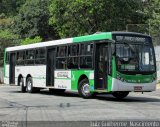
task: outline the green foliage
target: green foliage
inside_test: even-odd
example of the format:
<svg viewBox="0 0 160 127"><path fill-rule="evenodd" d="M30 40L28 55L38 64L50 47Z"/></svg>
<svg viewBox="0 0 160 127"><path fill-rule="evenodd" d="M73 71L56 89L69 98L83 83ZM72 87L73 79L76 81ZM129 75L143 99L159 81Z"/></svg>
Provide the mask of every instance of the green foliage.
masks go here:
<svg viewBox="0 0 160 127"><path fill-rule="evenodd" d="M3 49L9 46L18 45L18 35L13 34L9 29L4 29L6 30L0 30L0 53L3 52Z"/></svg>
<svg viewBox="0 0 160 127"><path fill-rule="evenodd" d="M2 54L4 49L5 48L10 46L17 45L19 44L19 40L20 40L18 35L13 33L11 29L11 25L13 21L13 16L16 15L17 12L19 7L26 1L24 0L1 0L0 3L0 13L1 11L0 16L0 54Z"/></svg>
<svg viewBox="0 0 160 127"><path fill-rule="evenodd" d="M0 16L0 27L1 31L3 29L8 29L12 21L12 19L10 18L5 18L5 15L3 15L3 12Z"/></svg>
<svg viewBox="0 0 160 127"><path fill-rule="evenodd" d="M160 0L105 0L0 0L0 54L4 47L22 44L22 45L27 44L56 39L60 37L63 38L77 36L94 33L98 31L126 31L126 30L139 32L144 31L149 28L149 32L152 36L155 44L160 44Z"/></svg>
<svg viewBox="0 0 160 127"><path fill-rule="evenodd" d="M0 39L9 39L9 40L13 39L17 39L18 37L19 36L12 33L7 29L3 30L0 30Z"/></svg>
<svg viewBox="0 0 160 127"><path fill-rule="evenodd" d="M0 30L0 66L4 65L3 64L3 56L4 48L9 47L15 45L17 45L17 40L16 42L14 41L18 39L18 36L13 34L9 29L4 29L6 30Z"/></svg>
<svg viewBox="0 0 160 127"><path fill-rule="evenodd" d="M6 14L4 15L11 16L16 15L17 11L18 11L20 6L25 3L26 0L0 0L0 12Z"/></svg>
<svg viewBox="0 0 160 127"><path fill-rule="evenodd" d="M146 6L145 12L148 17L147 23L148 23L150 27L149 28L150 34L152 35L154 42L155 46L156 45L160 44L160 0L153 0L149 2L148 5L149 6Z"/></svg>
<svg viewBox="0 0 160 127"><path fill-rule="evenodd" d="M142 2L138 0L118 0L120 1L114 0L66 0L68 1L60 0L52 0L50 3L49 10L51 18L50 17L49 23L52 25L56 26L56 30L57 30L60 37L68 37L81 35L94 33L98 31L116 31L121 30L121 31L126 29L126 24L131 23L136 23L143 22L143 18L141 14L140 14L135 11L142 9Z"/></svg>
<svg viewBox="0 0 160 127"><path fill-rule="evenodd" d="M54 28L49 25L48 22L49 19L48 6L49 1L39 0L27 0L25 4L21 7L19 13L14 19L14 21L12 26L13 30L13 32L21 36L19 37L22 38L32 38L36 36L39 36L43 38L43 40L50 40L56 38L56 35L54 31Z"/></svg>
<svg viewBox="0 0 160 127"><path fill-rule="evenodd" d="M41 40L43 39L39 36L34 37L36 38L30 39L32 38L27 38L23 40L22 40L20 44L23 45L31 44L39 42L43 41Z"/></svg>

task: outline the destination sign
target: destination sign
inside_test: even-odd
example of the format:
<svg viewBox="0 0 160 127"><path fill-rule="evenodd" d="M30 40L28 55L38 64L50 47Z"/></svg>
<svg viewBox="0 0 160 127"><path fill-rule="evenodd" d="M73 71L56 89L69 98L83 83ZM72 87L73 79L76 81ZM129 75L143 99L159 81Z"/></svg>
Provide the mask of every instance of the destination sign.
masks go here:
<svg viewBox="0 0 160 127"><path fill-rule="evenodd" d="M137 43L135 42L145 43L149 43L149 38L147 37L131 36L116 36L115 40L116 38L116 41L121 42L132 42Z"/></svg>

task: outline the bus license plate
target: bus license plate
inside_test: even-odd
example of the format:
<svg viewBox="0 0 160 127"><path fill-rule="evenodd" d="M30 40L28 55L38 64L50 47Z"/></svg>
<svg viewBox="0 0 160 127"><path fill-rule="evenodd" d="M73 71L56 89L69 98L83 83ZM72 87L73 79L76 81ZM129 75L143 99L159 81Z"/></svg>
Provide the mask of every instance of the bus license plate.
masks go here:
<svg viewBox="0 0 160 127"><path fill-rule="evenodd" d="M135 86L134 89L134 91L142 91L142 86Z"/></svg>

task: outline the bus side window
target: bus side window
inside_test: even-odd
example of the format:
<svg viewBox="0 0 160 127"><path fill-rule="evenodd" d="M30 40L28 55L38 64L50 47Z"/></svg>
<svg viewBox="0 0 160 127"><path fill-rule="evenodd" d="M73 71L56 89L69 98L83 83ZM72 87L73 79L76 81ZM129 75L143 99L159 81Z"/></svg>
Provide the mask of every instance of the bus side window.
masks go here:
<svg viewBox="0 0 160 127"><path fill-rule="evenodd" d="M40 49L36 49L36 51L35 55L36 53L35 58L35 64L45 64L45 59L46 61L45 57L46 59L45 54L46 56L46 52L45 48L38 48Z"/></svg>
<svg viewBox="0 0 160 127"><path fill-rule="evenodd" d="M17 65L23 65L24 63L24 51L18 51L17 54L17 63L16 61Z"/></svg>
<svg viewBox="0 0 160 127"><path fill-rule="evenodd" d="M56 68L59 69L66 69L67 57L66 59L67 50L67 46L59 46L61 47L57 47L57 51L56 62Z"/></svg>
<svg viewBox="0 0 160 127"><path fill-rule="evenodd" d="M92 58L93 52L93 44L81 44L80 53L80 68L91 69L93 64L93 56Z"/></svg>
<svg viewBox="0 0 160 127"><path fill-rule="evenodd" d="M60 57L65 57L67 52L67 47L65 46L60 46L62 47L57 47L57 53L58 51L57 56Z"/></svg>
<svg viewBox="0 0 160 127"><path fill-rule="evenodd" d="M35 50L33 49L29 50L27 50L26 53L26 64L34 64L35 54Z"/></svg>
<svg viewBox="0 0 160 127"><path fill-rule="evenodd" d="M78 69L78 64L79 50L79 45L78 44L76 45L72 45L68 46L68 55L67 68L70 69Z"/></svg>

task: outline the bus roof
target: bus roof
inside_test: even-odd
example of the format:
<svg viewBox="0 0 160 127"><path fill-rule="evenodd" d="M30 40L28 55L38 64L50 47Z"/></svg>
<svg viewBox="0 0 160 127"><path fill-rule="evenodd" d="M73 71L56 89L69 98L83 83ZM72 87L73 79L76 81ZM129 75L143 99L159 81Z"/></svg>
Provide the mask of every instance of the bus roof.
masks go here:
<svg viewBox="0 0 160 127"><path fill-rule="evenodd" d="M50 41L46 42L42 42L38 43L25 45L19 46L10 47L6 48L6 51L13 51L20 50L31 49L36 48L47 47L57 45L72 43L84 42L98 40L108 39L112 39L112 35L118 34L122 34L120 35L125 34L125 35L127 34L134 35L132 34L139 36L148 36L143 34L131 32L103 32L101 33L96 33L91 35L87 35L83 36L70 38L57 40Z"/></svg>
<svg viewBox="0 0 160 127"><path fill-rule="evenodd" d="M118 31L114 31L113 33L112 31L112 36L115 35L129 35L127 36L131 35L145 37L151 37L149 35L135 32L128 32Z"/></svg>
<svg viewBox="0 0 160 127"><path fill-rule="evenodd" d="M111 32L105 32L101 33L89 35L77 37L64 39L56 40L46 42L42 42L38 43L25 45L19 46L10 47L6 48L6 51L11 51L22 50L27 49L38 48L50 46L63 44L72 43L84 42L96 40L109 39L113 38L112 37L112 36Z"/></svg>
<svg viewBox="0 0 160 127"><path fill-rule="evenodd" d="M110 32L104 32L100 33L96 33L91 35L84 36L76 37L73 38L73 42L76 42L74 43L79 42L89 41L96 40L108 39L112 39L112 33Z"/></svg>
<svg viewBox="0 0 160 127"><path fill-rule="evenodd" d="M72 40L74 39L70 38L69 38L67 39L56 40L50 41L37 43L25 45L19 46L10 47L6 48L6 51L12 51L23 50L28 49L39 48L43 47L56 45L63 44L72 43L73 41Z"/></svg>

